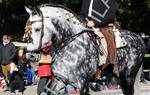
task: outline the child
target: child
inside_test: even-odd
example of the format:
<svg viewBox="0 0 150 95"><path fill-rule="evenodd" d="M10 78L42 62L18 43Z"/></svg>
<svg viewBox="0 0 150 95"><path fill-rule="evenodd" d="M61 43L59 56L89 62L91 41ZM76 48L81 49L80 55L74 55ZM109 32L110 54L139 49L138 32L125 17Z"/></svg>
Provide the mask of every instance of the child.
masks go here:
<svg viewBox="0 0 150 95"><path fill-rule="evenodd" d="M16 66L15 63L12 63L10 64L11 68L9 77L10 85L10 90L12 94L12 95L16 95L15 92L16 89L19 89L19 93L21 93L23 95L24 87L24 81L22 77L22 75Z"/></svg>
<svg viewBox="0 0 150 95"><path fill-rule="evenodd" d="M18 52L18 57L17 64L17 68L18 68L20 73L25 81L27 77L26 78L27 74L26 76L27 72L27 67L29 62L26 58L26 50L24 49L19 49Z"/></svg>
<svg viewBox="0 0 150 95"><path fill-rule="evenodd" d="M36 72L34 66L35 65L37 60L36 59L34 55L33 54L32 52L29 56L28 54L28 60L29 58L28 62L27 71L27 85L30 85L34 84L32 85L36 84L35 78L36 76Z"/></svg>

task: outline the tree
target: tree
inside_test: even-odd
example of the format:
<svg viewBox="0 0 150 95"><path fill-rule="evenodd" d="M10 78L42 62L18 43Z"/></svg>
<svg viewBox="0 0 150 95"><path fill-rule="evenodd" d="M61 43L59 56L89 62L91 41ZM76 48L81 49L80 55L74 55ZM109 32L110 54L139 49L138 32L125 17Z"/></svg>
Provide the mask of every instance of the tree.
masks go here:
<svg viewBox="0 0 150 95"><path fill-rule="evenodd" d="M82 0L0 0L0 34L4 33L2 32L7 32L8 34L16 36L17 35L22 36L23 34L26 21L28 19L28 15L23 7L28 5L33 6L39 5L42 3L49 3L49 2L62 4L71 9L78 14L80 10ZM148 33L148 32L150 29L149 25L150 19L150 0L118 0L118 7L119 7L117 15L117 19L121 27L121 28L130 30L134 32L143 32ZM17 36L16 38L18 38Z"/></svg>
<svg viewBox="0 0 150 95"><path fill-rule="evenodd" d="M117 16L117 20L118 20L120 24L123 29L127 29L132 31L135 32L144 32L148 33L149 28L150 29L148 25L150 24L148 24L150 20L149 18L150 14L148 14L150 11L148 7L148 3L149 5L150 3L147 2L150 2L149 0L118 0L119 8L119 10Z"/></svg>

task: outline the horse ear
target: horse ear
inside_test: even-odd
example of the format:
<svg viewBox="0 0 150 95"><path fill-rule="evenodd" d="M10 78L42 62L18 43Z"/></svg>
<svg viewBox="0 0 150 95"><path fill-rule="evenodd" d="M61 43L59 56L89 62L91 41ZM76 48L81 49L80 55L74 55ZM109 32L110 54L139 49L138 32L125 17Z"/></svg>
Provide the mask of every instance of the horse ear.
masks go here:
<svg viewBox="0 0 150 95"><path fill-rule="evenodd" d="M26 11L30 16L32 12L32 10L31 9L26 6L25 7Z"/></svg>

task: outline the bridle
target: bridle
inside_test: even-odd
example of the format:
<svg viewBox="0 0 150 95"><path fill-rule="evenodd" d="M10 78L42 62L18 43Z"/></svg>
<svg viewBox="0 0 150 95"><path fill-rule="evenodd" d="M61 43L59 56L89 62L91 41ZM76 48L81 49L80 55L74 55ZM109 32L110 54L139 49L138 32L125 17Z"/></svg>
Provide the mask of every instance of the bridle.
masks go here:
<svg viewBox="0 0 150 95"><path fill-rule="evenodd" d="M37 22L41 22L42 24L41 29L40 33L41 32L40 40L39 44L38 49L40 49L42 45L42 41L44 34L44 18L42 14L42 18L40 20L30 21L31 25Z"/></svg>
<svg viewBox="0 0 150 95"><path fill-rule="evenodd" d="M42 24L40 32L41 32L40 40L38 44L38 49L37 49L31 52L33 52L41 51L42 50L44 52L48 52L49 48L50 48L51 44L49 41L44 48L40 48L42 47L42 41L44 34L44 18L43 13L41 19L32 21L28 20L28 22L31 29L32 24L36 23L37 22L41 22ZM27 35L30 36L29 39L30 42L33 41L32 37L31 36L32 32L32 28L31 31L27 31ZM27 25L26 24L26 26L27 26Z"/></svg>
<svg viewBox="0 0 150 95"><path fill-rule="evenodd" d="M37 50L31 51L34 52L41 51L42 50L44 52L49 52L49 49L53 46L58 46L56 47L55 47L55 51L58 51L62 49L63 48L72 41L76 39L76 38L82 34L88 32L86 33L90 32L94 32L92 30L88 29L82 31L78 33L73 35L73 36L68 37L64 39L60 39L60 40L52 44L51 42L48 42L44 48L41 48L42 44L42 40L44 35L44 17L42 14L42 18L40 20L36 20L32 21L28 20L30 24L31 25L37 22L41 22L42 24L41 29L40 33L41 32L40 40L39 45ZM62 43L66 43L64 45L60 46ZM31 36L30 39L32 40Z"/></svg>

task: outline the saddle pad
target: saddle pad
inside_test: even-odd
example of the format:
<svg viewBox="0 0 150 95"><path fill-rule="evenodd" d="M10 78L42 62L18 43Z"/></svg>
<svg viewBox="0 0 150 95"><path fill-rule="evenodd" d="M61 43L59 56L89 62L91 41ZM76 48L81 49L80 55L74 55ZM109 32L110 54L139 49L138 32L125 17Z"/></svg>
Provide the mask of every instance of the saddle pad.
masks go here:
<svg viewBox="0 0 150 95"><path fill-rule="evenodd" d="M126 46L127 44L127 43L120 32L119 31L117 28L114 32L115 36L116 48L120 48Z"/></svg>
<svg viewBox="0 0 150 95"><path fill-rule="evenodd" d="M98 44L100 49L103 53L103 55L101 55L99 54L100 61L99 64L100 66L106 63L106 60L108 55L108 51L107 46L108 48L106 40L104 36L100 31L99 33L99 29L96 29L94 32L96 35L100 37L100 41L102 42L98 42L98 39L97 42Z"/></svg>

